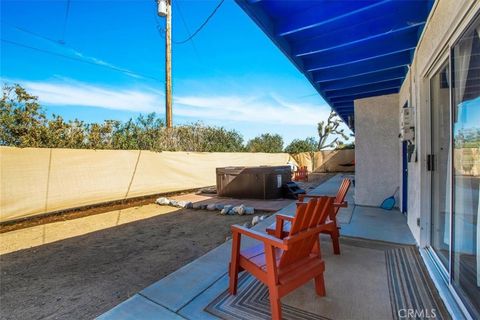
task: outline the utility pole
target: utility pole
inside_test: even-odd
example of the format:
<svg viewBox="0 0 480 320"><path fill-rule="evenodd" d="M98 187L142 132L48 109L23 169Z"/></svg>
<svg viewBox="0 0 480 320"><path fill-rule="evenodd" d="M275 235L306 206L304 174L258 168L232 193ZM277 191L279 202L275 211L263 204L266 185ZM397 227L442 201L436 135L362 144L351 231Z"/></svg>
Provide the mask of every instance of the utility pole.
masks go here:
<svg viewBox="0 0 480 320"><path fill-rule="evenodd" d="M172 99L171 64L171 25L172 11L171 0L158 0L158 15L166 17L165 38L165 94L166 116L166 124L167 128L172 128Z"/></svg>

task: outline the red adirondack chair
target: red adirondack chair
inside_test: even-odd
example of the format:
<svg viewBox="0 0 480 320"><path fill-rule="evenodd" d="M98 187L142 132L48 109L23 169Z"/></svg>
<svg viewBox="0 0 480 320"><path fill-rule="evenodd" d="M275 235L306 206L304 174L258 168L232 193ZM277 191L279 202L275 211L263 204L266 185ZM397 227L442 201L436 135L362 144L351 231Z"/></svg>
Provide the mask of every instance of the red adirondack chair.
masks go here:
<svg viewBox="0 0 480 320"><path fill-rule="evenodd" d="M336 216L340 208L349 206L345 199L346 195L349 189L351 184L351 180L347 178L344 178L341 184L333 203L334 209L328 219L325 223L325 227L322 233L329 234L332 240L334 254L340 254L339 235L340 237L339 228L337 223ZM279 226L275 223L266 229L267 233L275 236L279 238L282 238L288 235L290 230L290 225L289 223ZM313 198L324 197L317 195L303 195L299 195L299 203L303 202L305 198Z"/></svg>
<svg viewBox="0 0 480 320"><path fill-rule="evenodd" d="M310 280L314 278L316 293L320 296L326 295L323 275L325 264L321 257L319 235L324 229L324 222L333 210L333 198L329 197L313 198L307 203L299 204L295 217L276 215L277 224L281 225L285 221L291 221L290 233L282 239L236 225L231 226L233 236L232 253L229 272L230 278L229 292L235 295L237 291L238 275L240 271L247 271L267 286L269 290L272 318L281 320L281 306L280 299L287 294ZM264 243L244 250L240 250L242 235L261 241Z"/></svg>
<svg viewBox="0 0 480 320"><path fill-rule="evenodd" d="M308 170L307 166L301 166L303 167L299 167L294 173L293 181L308 181Z"/></svg>

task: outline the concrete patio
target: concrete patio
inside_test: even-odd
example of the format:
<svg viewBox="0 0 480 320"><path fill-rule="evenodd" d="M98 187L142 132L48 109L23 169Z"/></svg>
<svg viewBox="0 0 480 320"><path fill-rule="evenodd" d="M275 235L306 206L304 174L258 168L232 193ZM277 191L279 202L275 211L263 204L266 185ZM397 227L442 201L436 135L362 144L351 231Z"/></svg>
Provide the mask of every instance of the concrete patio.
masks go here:
<svg viewBox="0 0 480 320"><path fill-rule="evenodd" d="M231 241L230 240L196 260L141 291L126 301L99 317L99 319L183 319L218 319L203 309L224 291L228 286L227 266L230 259ZM351 204L339 212L338 217L342 227L341 233L343 237L349 237L378 240L406 245L414 245L415 241L407 225L406 217L397 210L387 211L376 208L354 206L354 190L353 185L347 195L347 201ZM344 175L338 174L311 191L311 194L321 194L334 195ZM333 257L329 241L322 241L322 245L328 270L330 264L340 262L329 262L329 256L334 259L345 258L348 254ZM254 226L254 229L264 232L265 228L274 221L274 215ZM292 215L295 210L295 205L291 204L279 211L279 213ZM242 241L242 247L249 247L256 242L245 237ZM361 314L367 312L366 310L356 310ZM345 238L347 242L349 238Z"/></svg>

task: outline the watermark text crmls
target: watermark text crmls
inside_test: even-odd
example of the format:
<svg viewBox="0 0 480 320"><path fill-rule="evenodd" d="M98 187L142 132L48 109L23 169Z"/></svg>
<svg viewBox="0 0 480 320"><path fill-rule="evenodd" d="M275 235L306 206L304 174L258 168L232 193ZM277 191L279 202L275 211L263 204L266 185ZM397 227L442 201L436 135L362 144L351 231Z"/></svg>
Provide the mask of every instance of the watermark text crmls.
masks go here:
<svg viewBox="0 0 480 320"><path fill-rule="evenodd" d="M400 319L433 319L437 318L436 309L423 309L419 310L413 309L401 309L399 310L398 311L398 315Z"/></svg>

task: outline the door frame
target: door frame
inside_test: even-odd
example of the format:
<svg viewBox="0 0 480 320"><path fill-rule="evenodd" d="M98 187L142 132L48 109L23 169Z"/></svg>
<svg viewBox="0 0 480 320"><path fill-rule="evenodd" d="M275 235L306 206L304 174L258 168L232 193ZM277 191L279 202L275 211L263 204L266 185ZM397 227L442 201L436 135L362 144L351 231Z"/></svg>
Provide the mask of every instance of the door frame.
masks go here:
<svg viewBox="0 0 480 320"><path fill-rule="evenodd" d="M452 246L452 222L453 218L452 211L453 207L452 188L452 180L450 176L450 192L446 192L446 196L450 197L450 207L448 208L450 213L448 217L449 221L449 238L448 263L448 269L440 260L440 258L431 245L432 227L432 171L427 171L427 155L432 154L432 116L433 108L431 95L432 93L431 80L447 62L450 75L452 70L451 51L450 45L445 48L432 65L428 72L424 77L424 79L427 90L425 119L427 123L425 127L426 145L425 151L423 155L424 162L421 169L424 173L427 186L424 199L428 209L425 213L425 226L427 226L425 234L425 247L433 258L434 262L442 277L449 286L451 286ZM449 105L450 121L449 132L450 136L449 145L449 150L451 158L451 170L453 170L453 140L452 96L452 91L450 86L449 91Z"/></svg>
<svg viewBox="0 0 480 320"><path fill-rule="evenodd" d="M453 226L454 203L453 174L454 159L452 153L452 176L450 180L450 235L449 270L445 268L430 245L431 233L431 172L426 170L426 156L431 153L431 103L430 80L445 62L449 62L450 72L452 67L452 49L461 37L476 20L480 18L480 6L478 2L473 1L468 3L457 13L453 21L462 21L450 29L439 42L445 44L432 52L429 58L430 63L416 74L417 82L411 80L410 87L414 87L415 95L410 90L410 98L412 105L417 109L419 114L417 118L418 123L416 137L419 160L420 188L420 212L421 226L419 243L420 247L426 250L428 260L436 266L438 273L444 280L449 292L466 319L473 319L470 312L452 284L451 266L452 262ZM453 117L450 118L451 126L450 152L454 152L453 147ZM454 107L451 89L450 90L450 115Z"/></svg>
<svg viewBox="0 0 480 320"><path fill-rule="evenodd" d="M408 215L408 166L409 162L408 155L408 141L401 141L402 166L402 173L401 178L402 176L401 187L402 187L401 194L402 199L401 200L401 211L404 215ZM408 108L410 104L408 99L402 108Z"/></svg>
<svg viewBox="0 0 480 320"><path fill-rule="evenodd" d="M406 141L402 141L402 201L401 210L404 215L408 215L408 142Z"/></svg>

